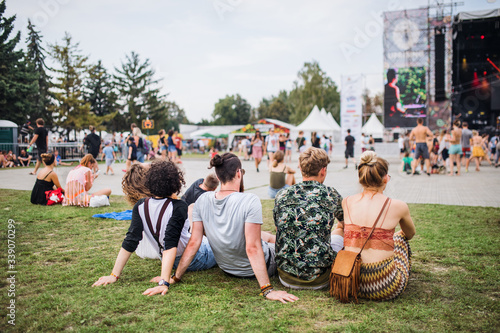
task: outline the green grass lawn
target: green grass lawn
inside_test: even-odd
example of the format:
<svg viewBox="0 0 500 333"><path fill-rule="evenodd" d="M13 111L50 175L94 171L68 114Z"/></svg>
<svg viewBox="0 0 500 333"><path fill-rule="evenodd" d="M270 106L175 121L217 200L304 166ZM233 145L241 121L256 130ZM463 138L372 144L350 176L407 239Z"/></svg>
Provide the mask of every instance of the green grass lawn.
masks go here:
<svg viewBox="0 0 500 333"><path fill-rule="evenodd" d="M413 253L413 267L408 287L401 297L393 301L379 303L361 300L360 304L342 304L328 296L327 291L293 291L301 300L288 304L268 301L258 296L259 286L255 280L228 277L217 268L208 271L185 274L183 283L173 286L167 296L144 297L141 292L154 285L147 281L160 273L160 261L141 259L133 255L125 268L119 281L111 286L95 288L90 287L99 277L110 273L130 221L95 219L90 216L97 213L130 209L122 197L111 196L111 206L97 209L58 206L46 207L30 205L28 191L1 190L0 197L2 215L1 226L0 256L3 268L0 286L1 310L0 331L25 331L36 332L74 330L87 332L106 331L135 332L139 331L196 332L228 331L232 332L305 331L364 332L443 332L498 331L500 326L499 304L500 210L496 208L466 207L434 205L409 205L418 233L411 242ZM7 308L9 303L7 278L8 218L15 219L16 269L16 326L8 325ZM264 230L273 231L272 212L273 201L263 200ZM272 283L283 290L277 278L272 278Z"/></svg>

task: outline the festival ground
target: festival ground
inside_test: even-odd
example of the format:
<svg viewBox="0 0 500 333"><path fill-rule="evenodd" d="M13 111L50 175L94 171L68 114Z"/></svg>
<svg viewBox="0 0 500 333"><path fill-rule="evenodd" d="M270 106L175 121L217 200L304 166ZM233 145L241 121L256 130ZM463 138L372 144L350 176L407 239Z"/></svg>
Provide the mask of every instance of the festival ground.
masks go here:
<svg viewBox="0 0 500 333"><path fill-rule="evenodd" d="M497 192L500 187L500 169L489 166L487 162L483 161L480 172L473 171L475 167L472 162L469 172L465 172L465 167L461 168L462 175L453 177L445 175L425 175L411 176L399 171L401 167L396 145L391 144L377 144L376 150L379 155L389 160L391 180L388 185L385 193L390 197L402 200L408 203L420 203L471 206L500 207L500 199ZM325 184L336 188L343 197L358 193L361 188L358 182L357 173L351 160L348 169L343 169L345 163L342 146L337 146L334 150L332 161L328 168L328 173ZM261 164L258 174L253 161L244 161L241 156L243 167L246 171L244 178L244 183L246 191L257 194L261 199L269 199L267 192L269 181L269 175L266 159ZM35 182L35 176L27 174L34 168L0 169L0 188L24 190L31 190ZM125 164L117 163L113 165L115 175L104 175L106 168L104 164L100 164L100 175L93 186L91 193L103 188L111 188L114 195L123 195L121 188L121 179L124 173ZM204 177L213 170L208 169L210 159L191 157L184 159L180 167L185 172L186 188L197 179ZM63 187L68 174L72 167L58 167L56 171ZM301 182L301 176L298 167L298 153L294 153L290 165L297 170L296 175L297 182ZM359 159L359 151L355 156Z"/></svg>

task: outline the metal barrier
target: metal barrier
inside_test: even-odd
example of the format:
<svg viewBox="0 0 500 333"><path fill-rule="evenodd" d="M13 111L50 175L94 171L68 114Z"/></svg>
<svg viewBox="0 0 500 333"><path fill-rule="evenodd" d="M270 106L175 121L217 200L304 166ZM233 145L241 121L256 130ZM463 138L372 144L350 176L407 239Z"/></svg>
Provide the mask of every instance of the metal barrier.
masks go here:
<svg viewBox="0 0 500 333"><path fill-rule="evenodd" d="M61 157L62 161L79 161L87 152L87 148L85 145L81 151L82 144L75 142L69 142L67 143L57 143L49 144L48 151L53 153L56 149ZM29 144L20 144L16 143L14 144L0 144L0 150L12 150L18 156L22 149L27 150ZM33 148L33 149L30 153L33 157L37 157L37 148Z"/></svg>

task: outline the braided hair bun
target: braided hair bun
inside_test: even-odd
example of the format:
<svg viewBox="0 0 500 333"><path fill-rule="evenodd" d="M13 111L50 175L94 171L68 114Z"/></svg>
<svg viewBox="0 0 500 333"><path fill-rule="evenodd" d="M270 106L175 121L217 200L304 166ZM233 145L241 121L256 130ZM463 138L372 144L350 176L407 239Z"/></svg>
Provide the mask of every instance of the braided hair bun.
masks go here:
<svg viewBox="0 0 500 333"><path fill-rule="evenodd" d="M377 161L377 154L373 151L366 151L361 155L360 160L360 165L363 164L370 166L374 165Z"/></svg>

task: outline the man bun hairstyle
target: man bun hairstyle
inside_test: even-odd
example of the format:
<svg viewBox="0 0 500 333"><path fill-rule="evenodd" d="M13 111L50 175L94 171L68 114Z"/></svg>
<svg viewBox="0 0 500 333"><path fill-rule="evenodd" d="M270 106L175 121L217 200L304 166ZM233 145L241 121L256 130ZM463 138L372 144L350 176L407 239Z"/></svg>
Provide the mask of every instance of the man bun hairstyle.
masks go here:
<svg viewBox="0 0 500 333"><path fill-rule="evenodd" d="M210 162L210 168L214 167L218 179L224 184L234 179L238 170L241 169L241 162L239 158L235 154L231 153L225 153L222 155L217 154L213 157Z"/></svg>
<svg viewBox="0 0 500 333"><path fill-rule="evenodd" d="M146 175L146 179L144 184L148 191L154 196L162 198L170 197L173 193L178 194L185 183L183 172L172 161L156 160L151 165Z"/></svg>
<svg viewBox="0 0 500 333"><path fill-rule="evenodd" d="M388 162L384 158L378 157L376 153L372 151L365 151L360 158L360 162L358 168L358 172L359 182L365 189L372 190L377 190L384 185L383 179L388 173Z"/></svg>

